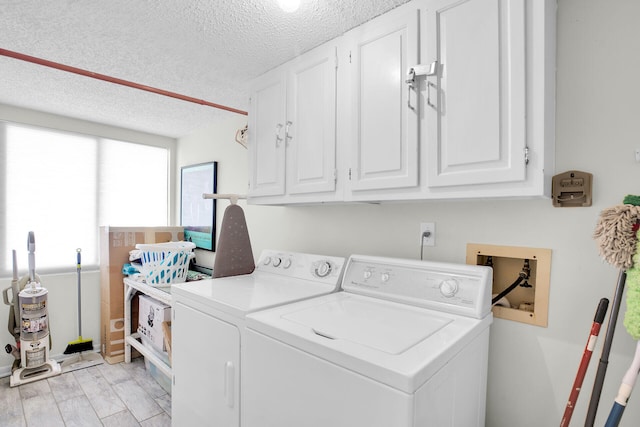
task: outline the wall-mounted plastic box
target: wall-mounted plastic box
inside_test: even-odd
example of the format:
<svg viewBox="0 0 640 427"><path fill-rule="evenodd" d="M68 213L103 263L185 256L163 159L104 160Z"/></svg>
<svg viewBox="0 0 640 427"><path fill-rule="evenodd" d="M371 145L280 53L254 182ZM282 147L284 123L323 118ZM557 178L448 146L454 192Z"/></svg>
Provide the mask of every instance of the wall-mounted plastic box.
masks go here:
<svg viewBox="0 0 640 427"><path fill-rule="evenodd" d="M496 305L492 309L494 317L517 321L543 327L547 326L548 318L551 254L551 249L503 246L469 243L467 247L466 263L473 265L491 265L493 269L493 286L492 293L494 297L498 295L516 281L522 271L528 269L529 276L521 282L522 286L518 286Z"/></svg>

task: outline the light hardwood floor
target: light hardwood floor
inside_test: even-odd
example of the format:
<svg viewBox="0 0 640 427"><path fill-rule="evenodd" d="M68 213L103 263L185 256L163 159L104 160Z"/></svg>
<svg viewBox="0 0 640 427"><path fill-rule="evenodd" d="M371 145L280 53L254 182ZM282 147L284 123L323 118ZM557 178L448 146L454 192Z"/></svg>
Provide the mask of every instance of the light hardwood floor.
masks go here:
<svg viewBox="0 0 640 427"><path fill-rule="evenodd" d="M12 388L9 387L9 378L0 378L0 426L6 427L35 426L55 427L60 426L73 427L110 426L124 427L135 426L150 427L171 426L171 397L148 372L145 367L143 358L138 358L129 364L122 363L113 365L106 363L97 366L66 373L61 375Z"/></svg>

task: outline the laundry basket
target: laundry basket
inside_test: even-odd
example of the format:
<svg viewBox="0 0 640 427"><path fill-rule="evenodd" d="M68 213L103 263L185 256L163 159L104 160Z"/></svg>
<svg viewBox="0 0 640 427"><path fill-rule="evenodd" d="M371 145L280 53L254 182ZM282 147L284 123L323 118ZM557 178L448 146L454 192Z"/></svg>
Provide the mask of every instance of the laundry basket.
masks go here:
<svg viewBox="0 0 640 427"><path fill-rule="evenodd" d="M148 285L153 286L167 286L172 284L185 282L187 276L189 263L190 259L194 256L193 251L195 244L191 242L166 242L168 243L148 244L136 244L136 248L141 251L142 272Z"/></svg>

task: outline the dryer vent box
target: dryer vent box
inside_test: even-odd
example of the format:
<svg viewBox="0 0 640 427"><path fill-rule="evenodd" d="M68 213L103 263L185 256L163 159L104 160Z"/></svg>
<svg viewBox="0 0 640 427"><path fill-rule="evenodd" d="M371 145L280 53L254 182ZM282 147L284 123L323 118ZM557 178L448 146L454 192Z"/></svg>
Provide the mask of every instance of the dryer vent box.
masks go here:
<svg viewBox="0 0 640 427"><path fill-rule="evenodd" d="M552 178L552 190L553 206L558 207L586 207L592 205L592 185L593 175L586 172L572 170L567 172L556 175Z"/></svg>
<svg viewBox="0 0 640 427"><path fill-rule="evenodd" d="M516 281L528 260L529 277L520 284L528 283L528 287L518 286L492 308L494 317L511 320L543 327L547 327L548 319L548 308L550 277L551 249L547 249L520 247L503 246L469 243L467 246L466 263L473 265L491 265L493 269L493 281L492 294L494 298Z"/></svg>

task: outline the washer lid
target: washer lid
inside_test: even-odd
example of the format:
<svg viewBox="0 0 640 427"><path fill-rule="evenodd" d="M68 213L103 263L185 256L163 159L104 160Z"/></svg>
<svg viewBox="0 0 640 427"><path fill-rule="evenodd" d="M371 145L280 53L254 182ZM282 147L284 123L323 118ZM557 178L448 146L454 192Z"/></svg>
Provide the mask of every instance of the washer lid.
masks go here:
<svg viewBox="0 0 640 427"><path fill-rule="evenodd" d="M400 354L440 330L452 321L452 319L421 311L409 310L399 310L394 306L375 301L364 301L360 299L348 298L341 301L330 301L314 306L284 315L283 319L298 323L311 329L315 334L334 340L345 340L390 354Z"/></svg>
<svg viewBox="0 0 640 427"><path fill-rule="evenodd" d="M451 313L443 313L430 309L342 291L250 314L245 318L249 334L254 331L345 368L408 393L413 393L466 346L487 330L492 321L491 313L482 320ZM489 339L486 333L482 339ZM257 346L252 351L260 351Z"/></svg>

